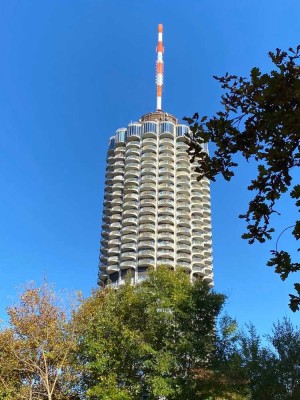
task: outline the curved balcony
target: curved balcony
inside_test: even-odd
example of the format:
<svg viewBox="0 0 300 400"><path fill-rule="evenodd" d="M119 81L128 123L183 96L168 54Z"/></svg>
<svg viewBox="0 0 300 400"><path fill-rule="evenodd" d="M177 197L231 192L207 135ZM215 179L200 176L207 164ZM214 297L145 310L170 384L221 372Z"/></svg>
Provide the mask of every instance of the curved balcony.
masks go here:
<svg viewBox="0 0 300 400"><path fill-rule="evenodd" d="M165 138L160 137L159 144L162 145L167 145L174 146L174 138L172 137L163 137Z"/></svg>
<svg viewBox="0 0 300 400"><path fill-rule="evenodd" d="M169 140L171 139L173 143L174 137L174 133L173 133L169 131L164 131L160 133L160 141L164 139L164 138L168 138Z"/></svg>
<svg viewBox="0 0 300 400"><path fill-rule="evenodd" d="M129 241L131 242L126 242L121 245L121 250L122 254L124 252L132 251L130 252L136 252L137 246L136 241Z"/></svg>
<svg viewBox="0 0 300 400"><path fill-rule="evenodd" d="M157 151L157 145L155 144L145 143L147 144L143 144L142 149L141 147L142 154L149 153L147 152L156 153Z"/></svg>
<svg viewBox="0 0 300 400"><path fill-rule="evenodd" d="M118 222L115 222L110 224L110 229L113 230L120 230L121 226L122 225Z"/></svg>
<svg viewBox="0 0 300 400"><path fill-rule="evenodd" d="M137 226L133 224L125 226L123 226L121 234L123 235L135 234L136 236L137 230Z"/></svg>
<svg viewBox="0 0 300 400"><path fill-rule="evenodd" d="M140 155L140 151L139 147L130 147L126 149L126 154L125 152L126 159L131 156L138 156Z"/></svg>
<svg viewBox="0 0 300 400"><path fill-rule="evenodd" d="M177 210L180 211L178 210L182 211L186 211L188 214L190 210L190 206L189 203L188 203L184 201L177 201L176 206Z"/></svg>
<svg viewBox="0 0 300 400"><path fill-rule="evenodd" d="M192 201L201 201L202 197L202 195L200 191L195 191L192 189L191 193L191 197Z"/></svg>
<svg viewBox="0 0 300 400"><path fill-rule="evenodd" d="M164 182L172 184L174 183L174 176L170 174L166 174L164 175L159 175L159 184L162 184Z"/></svg>
<svg viewBox="0 0 300 400"><path fill-rule="evenodd" d="M124 197L124 201L129 201L134 200L138 201L139 198L137 194L126 194Z"/></svg>
<svg viewBox="0 0 300 400"><path fill-rule="evenodd" d="M189 228L191 224L190 219L188 218L183 218L177 217L176 221L177 227L185 227Z"/></svg>
<svg viewBox="0 0 300 400"><path fill-rule="evenodd" d="M125 180L130 179L135 179L139 178L140 174L138 170L131 169L126 172L125 171L124 178Z"/></svg>
<svg viewBox="0 0 300 400"><path fill-rule="evenodd" d="M110 256L108 257L107 258L107 264L109 265L113 264L118 265L119 259L119 257L117 256Z"/></svg>
<svg viewBox="0 0 300 400"><path fill-rule="evenodd" d="M101 255L100 257L100 261L103 265L104 268L107 264L107 256L105 255Z"/></svg>
<svg viewBox="0 0 300 400"><path fill-rule="evenodd" d="M147 197L148 198L154 199L156 198L156 194L155 190L144 190L142 191L141 191L140 195L141 199L143 199Z"/></svg>
<svg viewBox="0 0 300 400"><path fill-rule="evenodd" d="M180 192L176 192L176 197L178 202L183 201L184 201L188 202L190 198L189 194L185 192L181 191Z"/></svg>
<svg viewBox="0 0 300 400"><path fill-rule="evenodd" d="M149 182L156 183L156 175L154 174L143 174L140 179L141 184L142 183Z"/></svg>
<svg viewBox="0 0 300 400"><path fill-rule="evenodd" d="M112 222L117 222L121 221L122 217L123 216L119 213L117 214L115 214L111 215L110 220Z"/></svg>
<svg viewBox="0 0 300 400"><path fill-rule="evenodd" d="M154 206L152 207L141 207L140 210L140 217L141 215L150 214L155 215L156 211L156 210Z"/></svg>
<svg viewBox="0 0 300 400"><path fill-rule="evenodd" d="M123 236L122 234L121 242L122 240L122 244L127 242L131 242L133 241L137 242L137 239L136 234L124 234Z"/></svg>
<svg viewBox="0 0 300 400"><path fill-rule="evenodd" d="M107 252L107 253L109 257L113 256L117 256L120 252L119 246L114 246L116 247L110 247Z"/></svg>
<svg viewBox="0 0 300 400"><path fill-rule="evenodd" d="M139 222L142 223L146 223L150 222L151 223L155 223L156 219L156 217L155 216L151 214L146 214L148 215L141 215L139 218Z"/></svg>
<svg viewBox="0 0 300 400"><path fill-rule="evenodd" d="M158 194L159 194L159 199L161 200L163 198L173 199L174 197L174 192L170 190L160 190Z"/></svg>
<svg viewBox="0 0 300 400"><path fill-rule="evenodd" d="M203 224L206 225L210 226L211 224L211 218L203 217L202 220Z"/></svg>
<svg viewBox="0 0 300 400"><path fill-rule="evenodd" d="M182 227L178 227L177 229L177 233L178 235L183 234L189 236L191 236L191 232L190 228Z"/></svg>
<svg viewBox="0 0 300 400"><path fill-rule="evenodd" d="M174 169L171 167L160 167L159 170L159 177L164 177L162 176L166 175L170 177L174 178L175 174L174 176Z"/></svg>
<svg viewBox="0 0 300 400"><path fill-rule="evenodd" d="M131 155L127 157L126 160L127 162L136 161L139 165L140 159L140 157L135 155ZM124 161L123 164L124 166Z"/></svg>
<svg viewBox="0 0 300 400"><path fill-rule="evenodd" d="M110 265L109 267L108 265L105 272L110 275L112 275L112 274L117 272L117 273L119 272L119 268L118 265Z"/></svg>
<svg viewBox="0 0 300 400"><path fill-rule="evenodd" d="M127 270L134 269L136 266L136 261L134 260L130 260L126 259L128 260L122 260L120 263L120 269L123 270Z"/></svg>
<svg viewBox="0 0 300 400"><path fill-rule="evenodd" d="M155 245L155 240L140 240L139 243L139 250L145 248L145 249L149 248L147 249L152 249L152 251L154 251Z"/></svg>
<svg viewBox="0 0 300 400"><path fill-rule="evenodd" d="M198 214L200 213L195 214L197 213L193 213L191 217L192 221L195 222L202 221L202 219L201 215Z"/></svg>
<svg viewBox="0 0 300 400"><path fill-rule="evenodd" d="M172 162L171 164L169 160L163 159L161 160L160 158L159 163L159 167L173 167L174 163Z"/></svg>
<svg viewBox="0 0 300 400"><path fill-rule="evenodd" d="M209 197L210 193L210 189L209 182L207 182L207 185L204 179L203 181L202 179L201 183L202 183L201 187L201 191L202 191L204 195L208 195Z"/></svg>
<svg viewBox="0 0 300 400"><path fill-rule="evenodd" d="M167 153L173 156L174 156L174 147L169 145L160 145L159 148L159 154L165 153L165 154Z"/></svg>
<svg viewBox="0 0 300 400"><path fill-rule="evenodd" d="M139 209L138 208L138 201L134 200L135 201L125 201L123 205L123 209L125 210L129 208Z"/></svg>
<svg viewBox="0 0 300 400"><path fill-rule="evenodd" d="M202 245L203 242L201 238L196 238L192 240L192 244L195 245Z"/></svg>
<svg viewBox="0 0 300 400"><path fill-rule="evenodd" d="M182 251L190 254L191 252L191 246L187 244L183 244L182 242L180 243L178 243L177 248L178 251Z"/></svg>
<svg viewBox="0 0 300 400"><path fill-rule="evenodd" d="M174 202L173 199L169 198L163 198L158 201L159 206L162 206L173 207Z"/></svg>
<svg viewBox="0 0 300 400"><path fill-rule="evenodd" d="M168 224L162 223L158 225L158 232L162 232L163 231L168 232L172 232L173 234L174 230L174 225L172 224Z"/></svg>
<svg viewBox="0 0 300 400"><path fill-rule="evenodd" d="M155 205L155 199L147 197L146 198L142 198L140 202L141 207L150 207Z"/></svg>
<svg viewBox="0 0 300 400"><path fill-rule="evenodd" d="M187 261L186 262L184 258L181 260L182 259L177 259L176 263L176 267L180 269L180 268L186 271L187 272L191 272L192 270L191 262Z"/></svg>
<svg viewBox="0 0 300 400"><path fill-rule="evenodd" d="M146 267L148 268L155 265L155 262L154 257L149 257L145 258L142 258L138 260L138 266L139 266L138 268L142 267ZM140 274L140 271L137 272ZM143 272L145 272L144 270Z"/></svg>
<svg viewBox="0 0 300 400"><path fill-rule="evenodd" d="M129 209L131 208L124 210L122 216L124 217L122 218L135 217L135 219L138 215L138 210L136 209Z"/></svg>
<svg viewBox="0 0 300 400"><path fill-rule="evenodd" d="M122 207L118 206L113 206L115 207L112 207L110 211L111 213L112 214L117 213L121 213L122 211Z"/></svg>
<svg viewBox="0 0 300 400"><path fill-rule="evenodd" d="M201 277L205 275L205 271L203 265L202 267L201 263L196 262L192 262L192 268L193 274L194 272L197 277L199 276Z"/></svg>
<svg viewBox="0 0 300 400"><path fill-rule="evenodd" d="M136 261L137 256L135 251L125 251L127 252L122 252L121 255L121 259L122 261L127 260Z"/></svg>
<svg viewBox="0 0 300 400"><path fill-rule="evenodd" d="M196 245L198 246L193 246L192 249L193 256L200 258L199 257L202 259L203 262L204 256L204 251L202 245Z"/></svg>
<svg viewBox="0 0 300 400"><path fill-rule="evenodd" d="M158 215L163 214L171 216L174 216L174 207L172 206L167 207L163 207L159 206L158 211Z"/></svg>
<svg viewBox="0 0 300 400"><path fill-rule="evenodd" d="M133 184L129 184L124 186L124 194L133 193L138 194L139 190L139 189L138 185Z"/></svg>
<svg viewBox="0 0 300 400"><path fill-rule="evenodd" d="M174 260L170 258L167 258L162 256L157 259L157 264L160 265L169 266L174 268Z"/></svg>
<svg viewBox="0 0 300 400"><path fill-rule="evenodd" d="M116 175L117 176L114 176L113 180L114 184L116 182L123 182L124 180L124 176L122 175Z"/></svg>
<svg viewBox="0 0 300 400"><path fill-rule="evenodd" d="M112 190L109 192L111 193L115 190L122 190L123 188L123 184L120 182L114 182L111 187Z"/></svg>
<svg viewBox="0 0 300 400"><path fill-rule="evenodd" d="M117 162L123 162L125 154L123 147L122 149L118 149L119 151L116 150L114 156L114 161Z"/></svg>
<svg viewBox="0 0 300 400"><path fill-rule="evenodd" d="M139 240L142 241L144 240L155 239L155 233L151 232L152 233L148 232L140 232L139 236Z"/></svg>
<svg viewBox="0 0 300 400"><path fill-rule="evenodd" d="M159 240L158 245L158 250L161 251L163 249L167 249L172 250L172 253L174 253L174 249L173 251L174 246L174 242L169 240Z"/></svg>
<svg viewBox="0 0 300 400"><path fill-rule="evenodd" d="M141 161L145 163L145 165L147 161L148 162L152 163L152 166L154 161L156 164L156 153L152 152L146 152L148 153L143 153L141 156Z"/></svg>
<svg viewBox="0 0 300 400"><path fill-rule="evenodd" d="M140 232L155 232L155 224L145 223L146 224L142 223L144 224L140 224L139 229L140 227Z"/></svg>
<svg viewBox="0 0 300 400"><path fill-rule="evenodd" d="M210 195L205 195L207 194L204 195L203 193L202 198L204 203L210 204Z"/></svg>
<svg viewBox="0 0 300 400"><path fill-rule="evenodd" d="M149 136L147 137L143 137L142 140L142 145L149 144L155 144L157 143L157 139L158 138Z"/></svg>
<svg viewBox="0 0 300 400"><path fill-rule="evenodd" d="M140 185L141 192L147 190L145 191L154 190L155 192L156 188L156 183L149 181L147 182L145 182Z"/></svg>
<svg viewBox="0 0 300 400"><path fill-rule="evenodd" d="M120 240L118 239L112 239L108 241L108 246L109 248L118 247L120 244Z"/></svg>
<svg viewBox="0 0 300 400"><path fill-rule="evenodd" d="M145 177L156 177L156 169L155 167L149 168L151 167L142 167L141 174L142 178Z"/></svg>
<svg viewBox="0 0 300 400"><path fill-rule="evenodd" d="M140 139L136 137L133 138L129 141L127 141L126 146L126 150L130 148L135 147L139 148L140 144ZM129 134L128 137L130 136Z"/></svg>
<svg viewBox="0 0 300 400"><path fill-rule="evenodd" d="M117 230L110 230L109 233L109 239L116 239L120 238L120 231L119 229Z"/></svg>
<svg viewBox="0 0 300 400"><path fill-rule="evenodd" d="M158 241L168 241L172 240L173 243L174 241L174 231L169 229L165 230L160 230L158 233Z"/></svg>
<svg viewBox="0 0 300 400"><path fill-rule="evenodd" d="M146 169L155 169L156 172L156 166L155 168L156 162L156 156L155 158L153 157L147 158L143 157L142 159L141 166L142 171Z"/></svg>
<svg viewBox="0 0 300 400"><path fill-rule="evenodd" d="M167 161L171 163L175 162L174 161L174 154L171 152L163 152L159 154L159 163L161 163L163 161Z"/></svg>
<svg viewBox="0 0 300 400"><path fill-rule="evenodd" d="M112 199L117 197L121 197L123 194L121 190L114 190L113 192L112 190L111 197Z"/></svg>
<svg viewBox="0 0 300 400"><path fill-rule="evenodd" d="M202 277L203 281L210 285L211 284L213 283L213 274L209 274L211 275L206 275Z"/></svg>
<svg viewBox="0 0 300 400"><path fill-rule="evenodd" d="M126 161L127 161L125 165L125 172L132 169L137 170L141 169L140 168L140 166L139 162L134 162L133 159L131 159L127 158ZM134 156L137 158L139 157Z"/></svg>
<svg viewBox="0 0 300 400"><path fill-rule="evenodd" d="M140 260L140 257L154 257L155 253L155 251L150 249L143 249L138 251L138 256Z"/></svg>
<svg viewBox="0 0 300 400"><path fill-rule="evenodd" d="M174 250L172 249L173 250L165 249L158 249L157 256L158 259L165 258L167 258L173 261L171 262L174 262Z"/></svg>
<svg viewBox="0 0 300 400"><path fill-rule="evenodd" d="M165 215L167 214L163 215L162 215L158 217L158 224L170 223L173 224L174 222L174 217L169 215Z"/></svg>
<svg viewBox="0 0 300 400"><path fill-rule="evenodd" d="M133 225L137 226L138 221L137 218L134 218L130 217L128 218L124 218L122 222L123 226L124 227L128 225Z"/></svg>
<svg viewBox="0 0 300 400"><path fill-rule="evenodd" d="M190 243L191 239L189 235L179 234L177 234L177 237L178 245L181 244L188 244L190 247Z"/></svg>

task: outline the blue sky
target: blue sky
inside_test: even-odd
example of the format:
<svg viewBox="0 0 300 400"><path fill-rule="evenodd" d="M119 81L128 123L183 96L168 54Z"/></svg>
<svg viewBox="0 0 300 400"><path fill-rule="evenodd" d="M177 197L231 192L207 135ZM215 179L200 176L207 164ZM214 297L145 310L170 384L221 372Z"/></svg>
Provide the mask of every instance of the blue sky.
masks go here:
<svg viewBox="0 0 300 400"><path fill-rule="evenodd" d="M17 287L30 280L41 282L44 275L60 289L82 290L86 295L96 286L107 140L119 128L155 109L155 71L157 24L164 23L165 71L163 109L181 118L197 111L204 115L212 115L219 107L220 89L211 76L228 72L246 76L253 65L267 71L271 68L266 53L278 47L285 49L299 44L300 32L299 18L300 4L298 0L281 1L277 0L184 0L144 0L67 0L29 1L8 0L0 2L0 44L1 52L0 75L0 185L0 319L5 317L4 309L16 299ZM246 225L237 216L245 210L250 197L246 188L254 172L243 162L231 184L219 180L211 186L215 288L229 295L226 310L242 324L251 320L262 334L270 331L273 322L287 314L297 324L300 314L292 314L288 308L288 294L296 277L283 284L266 263L275 242L250 246L240 238ZM284 199L279 206L282 215L274 221L278 232L293 223L295 216L290 202ZM293 252L295 246L288 231L279 242Z"/></svg>

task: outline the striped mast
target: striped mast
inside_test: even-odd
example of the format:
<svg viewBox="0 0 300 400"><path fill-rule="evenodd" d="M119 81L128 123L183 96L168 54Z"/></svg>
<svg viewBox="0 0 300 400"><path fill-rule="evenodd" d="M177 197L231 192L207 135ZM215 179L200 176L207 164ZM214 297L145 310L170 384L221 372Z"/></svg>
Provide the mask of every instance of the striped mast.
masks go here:
<svg viewBox="0 0 300 400"><path fill-rule="evenodd" d="M163 78L164 68L163 57L164 49L162 40L163 26L164 25L160 24L158 26L158 42L156 50L157 54L156 69L156 74L157 96L157 111L163 110L162 109L162 94Z"/></svg>

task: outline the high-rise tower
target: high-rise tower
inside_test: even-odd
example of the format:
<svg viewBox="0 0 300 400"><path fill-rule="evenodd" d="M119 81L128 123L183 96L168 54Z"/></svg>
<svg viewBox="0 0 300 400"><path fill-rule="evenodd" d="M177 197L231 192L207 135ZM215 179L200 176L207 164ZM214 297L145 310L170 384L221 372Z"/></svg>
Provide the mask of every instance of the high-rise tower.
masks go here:
<svg viewBox="0 0 300 400"><path fill-rule="evenodd" d="M123 282L128 271L131 271L132 282L138 282L146 278L148 269L152 266L166 265L172 268L182 268L190 275L191 280L201 278L213 286L209 180L205 179L198 182L195 165L191 164L187 151L188 146L186 135L189 130L188 126L179 123L176 117L162 110L163 59L162 24L158 28L158 37L156 73L157 95L157 110L141 117L138 122L129 124L127 128L118 129L109 141L107 160L99 273L99 283L119 284Z"/></svg>

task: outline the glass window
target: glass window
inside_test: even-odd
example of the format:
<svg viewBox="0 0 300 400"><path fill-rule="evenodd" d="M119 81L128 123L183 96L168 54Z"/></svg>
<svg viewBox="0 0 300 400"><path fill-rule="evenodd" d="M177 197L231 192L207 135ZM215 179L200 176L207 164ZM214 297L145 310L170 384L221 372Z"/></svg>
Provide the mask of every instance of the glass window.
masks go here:
<svg viewBox="0 0 300 400"><path fill-rule="evenodd" d="M116 143L121 142L125 142L126 138L126 129L124 128L120 129L119 128L116 132L116 136L115 139Z"/></svg>
<svg viewBox="0 0 300 400"><path fill-rule="evenodd" d="M153 122L145 122L143 125L143 133L144 133L148 132L157 133L157 124Z"/></svg>
<svg viewBox="0 0 300 400"><path fill-rule="evenodd" d="M115 145L115 138L113 137L112 136L109 140L109 144L108 146L109 150L114 149Z"/></svg>
<svg viewBox="0 0 300 400"><path fill-rule="evenodd" d="M131 136L140 136L141 134L141 125L137 124L130 124L128 127L127 131L127 135L128 137Z"/></svg>
<svg viewBox="0 0 300 400"><path fill-rule="evenodd" d="M179 136L185 136L189 131L189 127L185 125L178 125L176 128L176 135Z"/></svg>
<svg viewBox="0 0 300 400"><path fill-rule="evenodd" d="M160 133L169 132L173 134L174 132L174 125L172 123L168 122L164 122L160 124Z"/></svg>

